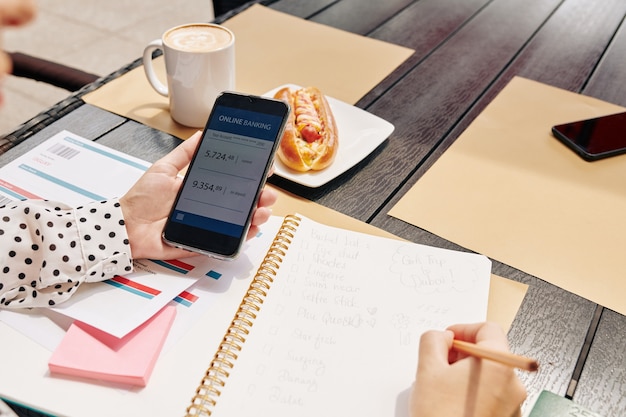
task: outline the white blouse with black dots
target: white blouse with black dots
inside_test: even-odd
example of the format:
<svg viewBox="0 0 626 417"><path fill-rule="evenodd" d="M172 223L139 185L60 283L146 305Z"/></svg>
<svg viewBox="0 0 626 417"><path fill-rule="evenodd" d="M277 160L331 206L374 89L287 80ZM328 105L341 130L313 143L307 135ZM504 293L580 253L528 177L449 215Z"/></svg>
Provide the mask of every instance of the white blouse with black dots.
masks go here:
<svg viewBox="0 0 626 417"><path fill-rule="evenodd" d="M122 212L117 198L107 201L91 203L75 209L56 202L33 200L15 202L0 208L0 308L14 308L52 306L68 299L82 282L93 282L105 280L132 271L132 258Z"/></svg>

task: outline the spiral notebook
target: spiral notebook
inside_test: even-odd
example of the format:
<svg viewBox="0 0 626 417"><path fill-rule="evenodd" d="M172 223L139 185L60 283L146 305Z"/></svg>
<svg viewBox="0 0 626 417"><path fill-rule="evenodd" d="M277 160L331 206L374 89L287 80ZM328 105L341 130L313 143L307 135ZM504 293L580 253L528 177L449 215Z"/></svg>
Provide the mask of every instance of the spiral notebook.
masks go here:
<svg viewBox="0 0 626 417"><path fill-rule="evenodd" d="M187 410L187 416L232 416L236 415L309 416L329 415L398 416L407 415L409 390L415 375L419 337L427 329L443 329L451 323L482 321L486 319L491 263L485 256L425 246L408 242L380 237L324 225L300 215L288 215L284 220L273 242L241 302Z"/></svg>

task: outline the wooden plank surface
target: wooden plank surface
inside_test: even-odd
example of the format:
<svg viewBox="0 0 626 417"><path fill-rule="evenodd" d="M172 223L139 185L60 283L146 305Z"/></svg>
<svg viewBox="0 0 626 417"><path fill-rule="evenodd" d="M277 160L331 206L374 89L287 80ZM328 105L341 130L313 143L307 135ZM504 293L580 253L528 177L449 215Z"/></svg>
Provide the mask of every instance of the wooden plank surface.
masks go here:
<svg viewBox="0 0 626 417"><path fill-rule="evenodd" d="M309 0L305 1L297 0L279 0L268 5L273 9L299 17L304 18L309 18L327 7L328 7L337 2L337 0Z"/></svg>
<svg viewBox="0 0 626 417"><path fill-rule="evenodd" d="M605 417L623 417L626 413L626 345L624 341L624 335L626 335L626 317L611 310L605 309L594 339L589 356L585 364L573 398L575 402L585 406Z"/></svg>
<svg viewBox="0 0 626 417"><path fill-rule="evenodd" d="M272 8L336 27L415 49L416 53L356 104L394 123L396 129L392 136L368 158L327 186L312 190L275 177L271 182L285 189L413 241L453 249L463 248L385 214L464 130L513 76L519 75L626 106L626 32L624 20L626 3L622 0L395 0L376 2L353 0L281 0L270 4ZM496 261L492 272L530 285L529 291L509 333L512 349L518 353L538 358L542 366L537 374L521 374L532 399L544 388L564 396L568 388L596 310L596 304ZM574 396L575 400L608 417L626 415L626 361L621 337L626 331L626 317L604 310ZM88 105L84 105L1 157L0 165L31 148L60 130L65 129L149 161L154 161L181 142L171 136Z"/></svg>
<svg viewBox="0 0 626 417"><path fill-rule="evenodd" d="M0 155L0 166L4 165L16 157L28 151L55 134L63 130L68 130L79 135L92 140L96 139L105 133L125 123L126 119L111 113L100 110L94 114L90 105L84 105L79 107L64 117L58 120L43 130L29 138L15 147Z"/></svg>
<svg viewBox="0 0 626 417"><path fill-rule="evenodd" d="M406 7L411 4L414 0L396 0L374 1L352 0L345 0L334 3L313 16L310 20L362 35L366 35Z"/></svg>
<svg viewBox="0 0 626 417"><path fill-rule="evenodd" d="M626 416L626 344L622 338L626 333L626 316L617 313L608 309L604 309L596 332L574 393L573 400L605 416ZM624 18L626 11L624 11L620 25L598 64L583 89L581 93L621 105L626 107L626 22Z"/></svg>
<svg viewBox="0 0 626 417"><path fill-rule="evenodd" d="M555 0L508 0L491 2L477 13L449 39L431 53L367 109L394 124L396 129L390 138L373 155L326 187L315 190L294 190L316 201L364 221L370 220L395 190L400 187L469 108L483 93L523 46L539 25L549 17L559 2ZM407 17L405 31L417 30ZM402 13L416 12L414 8L407 8Z"/></svg>
<svg viewBox="0 0 626 417"><path fill-rule="evenodd" d="M581 47L592 29L583 30L589 20L602 22L593 28L595 41L606 45L611 40L626 12L626 3L616 0L612 0L613 8L585 8L586 14L582 14L579 8L562 5L520 52L510 64L461 118L455 123L437 148L406 182L381 211L381 213L372 223L396 233L403 234L405 224L387 216L386 213L436 160L459 136L513 77L518 75L552 85L558 84L562 88L572 91L580 91L603 55L603 49L592 43L588 43L588 48ZM607 56L607 65L598 67L597 73L606 71L614 74L621 59L625 59L623 51L626 47L626 36L622 36L624 45L617 45L612 50L617 52L615 60L611 56ZM578 45L575 53L562 60L552 59L561 54L563 49L563 38L568 38L571 45ZM606 82L602 88L597 82L595 92L603 88L608 92L614 89L620 89L625 83L614 83ZM584 0L574 0L569 3L584 3ZM577 27L571 22L579 22ZM626 94L621 100L626 102ZM585 93L592 90L585 89Z"/></svg>
<svg viewBox="0 0 626 417"><path fill-rule="evenodd" d="M617 104L626 106L626 21L622 15L622 20L619 28L583 90L584 94Z"/></svg>
<svg viewBox="0 0 626 417"><path fill-rule="evenodd" d="M397 44L415 49L415 53L404 63L357 103L358 107L367 108L400 79L424 60L434 51L439 48L488 4L490 0L422 0L414 3L405 10L367 35L379 40ZM408 30L412 27L420 30Z"/></svg>

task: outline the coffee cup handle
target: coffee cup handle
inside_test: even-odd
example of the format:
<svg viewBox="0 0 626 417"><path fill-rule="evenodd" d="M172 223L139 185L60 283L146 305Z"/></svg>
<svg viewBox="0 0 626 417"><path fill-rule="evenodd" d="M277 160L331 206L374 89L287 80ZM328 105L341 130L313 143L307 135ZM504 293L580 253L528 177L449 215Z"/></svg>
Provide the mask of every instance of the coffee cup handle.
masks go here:
<svg viewBox="0 0 626 417"><path fill-rule="evenodd" d="M155 40L150 43L145 47L143 55L143 64L146 76L149 82L156 92L163 96L167 97L169 93L168 91L168 87L159 80L154 69L152 57L152 54L155 50L160 49L162 50L163 46L161 40Z"/></svg>

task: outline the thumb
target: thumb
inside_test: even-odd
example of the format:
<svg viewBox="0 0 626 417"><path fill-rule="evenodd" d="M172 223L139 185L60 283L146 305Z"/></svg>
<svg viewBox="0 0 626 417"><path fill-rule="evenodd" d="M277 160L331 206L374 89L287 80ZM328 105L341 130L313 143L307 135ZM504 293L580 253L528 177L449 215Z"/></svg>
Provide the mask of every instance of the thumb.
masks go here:
<svg viewBox="0 0 626 417"><path fill-rule="evenodd" d="M173 150L159 160L153 165L173 166L178 173L185 168L190 162L198 146L202 133L201 131L198 131L179 145Z"/></svg>
<svg viewBox="0 0 626 417"><path fill-rule="evenodd" d="M436 331L432 330L424 333L420 338L418 368L418 373L423 372L432 372L449 365L448 359L454 336L453 332L448 330L444 331Z"/></svg>

